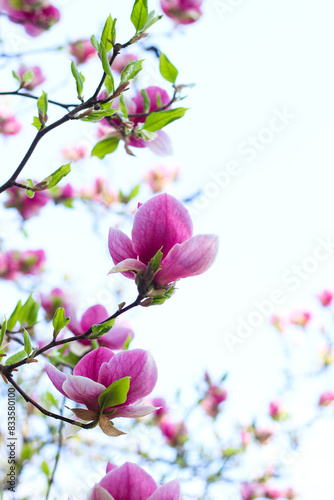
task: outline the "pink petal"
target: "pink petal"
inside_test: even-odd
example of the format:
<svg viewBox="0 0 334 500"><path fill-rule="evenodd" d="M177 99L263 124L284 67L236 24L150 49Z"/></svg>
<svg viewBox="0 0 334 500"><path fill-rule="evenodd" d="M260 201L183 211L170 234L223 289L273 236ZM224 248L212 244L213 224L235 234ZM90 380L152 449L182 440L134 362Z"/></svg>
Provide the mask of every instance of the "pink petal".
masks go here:
<svg viewBox="0 0 334 500"><path fill-rule="evenodd" d="M117 408L116 412L111 415L110 414L110 419L113 419L117 417L134 418L140 418L145 416L151 413L156 410L156 407L152 406L143 406L133 405L130 405L126 406L121 406Z"/></svg>
<svg viewBox="0 0 334 500"><path fill-rule="evenodd" d="M127 259L125 260L120 262L110 270L108 274L111 274L120 272L125 276L129 278L134 279L135 277L135 272L141 271L145 271L147 267L147 266L138 260L134 259Z"/></svg>
<svg viewBox="0 0 334 500"><path fill-rule="evenodd" d="M106 468L106 473L107 473L116 468L118 467L110 462L108 462Z"/></svg>
<svg viewBox="0 0 334 500"><path fill-rule="evenodd" d="M87 499L88 500L115 500L114 497L109 494L104 488L97 484L96 484L93 489L89 492Z"/></svg>
<svg viewBox="0 0 334 500"><path fill-rule="evenodd" d="M181 495L180 484L179 480L174 480L170 482L169 482L158 488L148 500L180 500L182 499Z"/></svg>
<svg viewBox="0 0 334 500"><path fill-rule="evenodd" d="M111 331L99 339L98 340L99 345L104 346L110 349L120 350L124 348L123 347L126 341L129 336L133 339L134 335L133 331L129 328L124 327L120 327L114 326Z"/></svg>
<svg viewBox="0 0 334 500"><path fill-rule="evenodd" d="M116 500L146 500L156 491L157 486L152 477L137 465L128 462L123 465L111 471L100 481L99 485L106 489Z"/></svg>
<svg viewBox="0 0 334 500"><path fill-rule="evenodd" d="M173 246L178 243L182 243L192 236L192 222L189 214L181 202L169 195L165 194L161 194L152 198L141 206L135 214L132 232L133 247L141 262L148 264L149 260L155 255L158 250L162 247L162 251L165 257Z"/></svg>
<svg viewBox="0 0 334 500"><path fill-rule="evenodd" d="M173 154L172 142L170 138L163 130L159 130L158 132L157 130L157 136L154 140L150 141L147 142L147 147L155 154L161 156L168 156Z"/></svg>
<svg viewBox="0 0 334 500"><path fill-rule="evenodd" d="M175 245L171 250L165 259L163 259L162 265L163 269L157 273L154 280L157 285L165 285L178 279L201 274L207 270L212 264L216 256L218 249L218 239L216 235L196 235L183 243Z"/></svg>
<svg viewBox="0 0 334 500"><path fill-rule="evenodd" d="M80 323L81 329L82 327L83 332L86 332L90 327L94 325L102 322L106 320L109 316L109 315L106 309L101 305L95 305L86 310L81 319Z"/></svg>
<svg viewBox="0 0 334 500"><path fill-rule="evenodd" d="M128 236L118 229L110 228L109 232L108 241L109 251L115 265L122 261L126 259L136 259L137 256L134 251L133 247L132 242ZM133 274L130 272L128 272L123 275L129 278L133 278Z"/></svg>
<svg viewBox="0 0 334 500"><path fill-rule="evenodd" d="M64 390L68 398L78 403L83 404L89 409L98 412L100 411L98 400L99 395L107 388L103 385L85 377L79 376L67 375L67 379L64 383Z"/></svg>
<svg viewBox="0 0 334 500"><path fill-rule="evenodd" d="M46 363L45 366L45 370L51 381L58 391L62 394L67 397L67 395L64 391L62 387L64 383L66 380L67 376L52 365L50 363Z"/></svg>
<svg viewBox="0 0 334 500"><path fill-rule="evenodd" d="M137 349L117 353L107 364L104 364L101 368L100 373L99 382L108 387L115 381L127 376L131 377L130 382L130 388L128 394L127 400L124 406L135 402L151 393L157 381L157 368L154 360L151 354L145 350Z"/></svg>
<svg viewBox="0 0 334 500"><path fill-rule="evenodd" d="M100 382L99 378L99 374L101 367L104 363L108 363L115 354L109 349L104 347L99 347L101 348L95 349L87 354L78 362L73 371L74 376L79 376L86 377L96 382Z"/></svg>

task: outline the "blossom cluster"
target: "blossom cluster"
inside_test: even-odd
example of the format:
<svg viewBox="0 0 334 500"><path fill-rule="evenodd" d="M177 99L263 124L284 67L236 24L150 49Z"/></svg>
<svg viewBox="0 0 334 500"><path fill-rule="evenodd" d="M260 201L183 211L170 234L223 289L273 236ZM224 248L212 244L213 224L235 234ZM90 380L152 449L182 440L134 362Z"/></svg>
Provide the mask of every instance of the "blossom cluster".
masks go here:
<svg viewBox="0 0 334 500"><path fill-rule="evenodd" d="M8 280L15 280L23 275L37 275L41 273L46 259L44 250L31 250L20 252L16 250L11 250L4 253L0 252L0 278Z"/></svg>
<svg viewBox="0 0 334 500"><path fill-rule="evenodd" d="M60 11L47 0L0 0L0 9L7 13L9 20L15 23L23 25L27 34L33 37L37 36L41 34L52 27L55 23L59 21L60 15Z"/></svg>

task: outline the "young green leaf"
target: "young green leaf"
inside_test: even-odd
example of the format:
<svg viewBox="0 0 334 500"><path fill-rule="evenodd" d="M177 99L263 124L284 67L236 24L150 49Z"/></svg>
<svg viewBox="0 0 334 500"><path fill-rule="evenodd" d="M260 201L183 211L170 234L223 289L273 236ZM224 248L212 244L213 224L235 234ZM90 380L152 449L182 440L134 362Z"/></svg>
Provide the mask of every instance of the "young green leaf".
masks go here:
<svg viewBox="0 0 334 500"><path fill-rule="evenodd" d="M27 357L26 351L24 350L22 350L6 359L5 365L7 366L21 361Z"/></svg>
<svg viewBox="0 0 334 500"><path fill-rule="evenodd" d="M39 97L37 101L37 105L39 114L39 119L43 124L46 123L47 119L48 104L48 100L47 93L46 94L43 90L42 92L42 96Z"/></svg>
<svg viewBox="0 0 334 500"><path fill-rule="evenodd" d="M107 76L105 80L105 86L109 94L112 94L114 91L114 81L113 77L111 80L109 76Z"/></svg>
<svg viewBox="0 0 334 500"><path fill-rule="evenodd" d="M48 478L50 474L50 470L48 465L46 461L44 460L41 465L41 469L44 474L45 474Z"/></svg>
<svg viewBox="0 0 334 500"><path fill-rule="evenodd" d="M102 64L104 72L108 75L112 82L113 82L113 76L111 71L108 57L106 49L103 43L101 41L100 48L100 52Z"/></svg>
<svg viewBox="0 0 334 500"><path fill-rule="evenodd" d="M129 63L123 70L121 76L121 83L127 82L128 81L134 78L142 69L142 62L145 60L137 60L139 61L134 61Z"/></svg>
<svg viewBox="0 0 334 500"><path fill-rule="evenodd" d="M166 55L161 52L160 51L159 66L160 72L164 79L173 84L175 83L178 73L178 71L174 66L169 60Z"/></svg>
<svg viewBox="0 0 334 500"><path fill-rule="evenodd" d="M48 189L52 188L58 184L61 180L63 178L71 171L71 163L69 163L64 165L59 168L49 176L45 178L42 182L45 182Z"/></svg>
<svg viewBox="0 0 334 500"><path fill-rule="evenodd" d="M29 189L26 189L25 194L26 192L26 194L29 198L33 198L35 193L33 193L35 192ZM27 179L27 186L30 187L34 187L34 183L33 183L32 179Z"/></svg>
<svg viewBox="0 0 334 500"><path fill-rule="evenodd" d="M4 319L1 329L0 334L0 346L2 345L7 328L7 319Z"/></svg>
<svg viewBox="0 0 334 500"><path fill-rule="evenodd" d="M32 349L30 338L30 336L26 329L23 330L24 344L24 349L28 357L29 357L30 353L31 353Z"/></svg>
<svg viewBox="0 0 334 500"><path fill-rule="evenodd" d="M84 76L82 74L78 69L73 60L71 63L71 70L72 74L75 79L76 83L77 93L79 99L82 100L83 85L85 80Z"/></svg>
<svg viewBox="0 0 334 500"><path fill-rule="evenodd" d="M34 300L31 294L27 300L22 306L20 309L18 314L18 318L17 318L21 325L25 324L29 326L32 326L35 322L37 318L37 314L39 309L39 303L34 301Z"/></svg>
<svg viewBox="0 0 334 500"><path fill-rule="evenodd" d="M122 404L126 402L127 396L130 386L130 377L124 377L114 382L106 389L102 392L98 398L98 403L100 408L101 414L105 408L116 406Z"/></svg>
<svg viewBox="0 0 334 500"><path fill-rule="evenodd" d="M144 113L148 113L151 105L150 99L146 90L144 89L142 89L141 92L142 98L143 96L144 108Z"/></svg>
<svg viewBox="0 0 334 500"><path fill-rule="evenodd" d="M114 136L115 137L109 137L105 139L102 140L95 145L91 153L91 156L95 156L101 159L102 159L108 154L109 154L113 152L117 149L120 139L119 138Z"/></svg>
<svg viewBox="0 0 334 500"><path fill-rule="evenodd" d="M99 42L96 37L95 35L92 35L90 39L92 45L99 53L100 51L100 46Z"/></svg>
<svg viewBox="0 0 334 500"><path fill-rule="evenodd" d="M120 102L120 108L125 118L129 117L128 116L128 112L124 96L123 92L120 97L119 104Z"/></svg>
<svg viewBox="0 0 334 500"><path fill-rule="evenodd" d="M147 22L148 18L148 9L147 0L135 0L135 1L131 15L131 20L136 30L136 32L140 31L144 27Z"/></svg>
<svg viewBox="0 0 334 500"><path fill-rule="evenodd" d="M94 325L92 327L92 333L89 338L91 340L99 338L109 332L114 325L115 321L115 319L111 319L100 324Z"/></svg>
<svg viewBox="0 0 334 500"><path fill-rule="evenodd" d="M113 19L111 15L109 15L105 23L101 37L101 41L105 47L107 52L109 52L112 47L113 29L114 24Z"/></svg>
<svg viewBox="0 0 334 500"><path fill-rule="evenodd" d="M56 311L53 318L53 327L55 331L55 334L58 334L70 321L70 317L65 317L65 312L64 308L60 307L56 310Z"/></svg>
<svg viewBox="0 0 334 500"><path fill-rule="evenodd" d="M144 125L144 129L153 132L159 130L167 125L172 122L184 116L184 115L188 108L177 108L175 109L151 113L146 119Z"/></svg>
<svg viewBox="0 0 334 500"><path fill-rule="evenodd" d="M21 84L21 79L19 75L13 70L12 73L13 77Z"/></svg>
<svg viewBox="0 0 334 500"><path fill-rule="evenodd" d="M40 130L42 125L38 117L33 117L33 120L32 125L38 129L36 130Z"/></svg>
<svg viewBox="0 0 334 500"><path fill-rule="evenodd" d="M104 110L94 111L89 115L81 119L82 121L86 121L95 123L107 116L111 116L118 110L113 108L114 109Z"/></svg>
<svg viewBox="0 0 334 500"><path fill-rule="evenodd" d="M8 330L12 331L14 328L18 320L19 313L21 309L22 305L21 300L19 300L13 312L9 318L7 322L7 326Z"/></svg>
<svg viewBox="0 0 334 500"><path fill-rule="evenodd" d="M163 17L163 15L154 15L156 14L155 11L151 11L148 15L147 21L146 22L144 26L140 29L140 33L143 33Z"/></svg>
<svg viewBox="0 0 334 500"><path fill-rule="evenodd" d="M151 259L149 263L151 266L153 270L154 274L156 274L161 267L160 265L163 257L163 252L162 254L161 249L159 249L152 259Z"/></svg>

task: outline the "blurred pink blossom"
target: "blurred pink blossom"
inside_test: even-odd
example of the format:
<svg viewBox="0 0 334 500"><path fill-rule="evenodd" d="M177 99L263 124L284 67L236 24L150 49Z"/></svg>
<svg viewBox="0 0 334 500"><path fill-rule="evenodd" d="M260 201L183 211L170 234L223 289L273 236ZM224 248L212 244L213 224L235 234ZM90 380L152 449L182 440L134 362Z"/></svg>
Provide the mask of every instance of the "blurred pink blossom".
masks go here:
<svg viewBox="0 0 334 500"><path fill-rule="evenodd" d="M184 422L175 422L171 420L169 416L165 415L159 421L158 425L168 444L174 447L178 446L182 446L188 439L188 432L186 426Z"/></svg>
<svg viewBox="0 0 334 500"><path fill-rule="evenodd" d="M322 393L319 399L319 406L328 406L334 402L334 392L329 391L325 391L327 392Z"/></svg>
<svg viewBox="0 0 334 500"><path fill-rule="evenodd" d="M175 163L162 163L157 165L152 169L145 174L144 179L147 182L153 193L157 193L163 190L170 184L175 181L178 177L180 172L180 165Z"/></svg>
<svg viewBox="0 0 334 500"><path fill-rule="evenodd" d="M80 64L85 63L89 59L96 55L97 53L96 49L91 44L90 40L86 39L82 39L74 42L70 43L69 48L70 53L75 59L76 64Z"/></svg>
<svg viewBox="0 0 334 500"><path fill-rule="evenodd" d="M79 195L82 200L87 200L95 202L100 204L107 208L114 204L119 202L119 195L118 191L111 189L108 185L108 181L102 178L96 178L95 182L93 187L86 188L80 189Z"/></svg>
<svg viewBox="0 0 334 500"><path fill-rule="evenodd" d="M311 313L307 311L294 311L291 315L290 319L290 323L301 327L304 328L308 325L311 319Z"/></svg>
<svg viewBox="0 0 334 500"><path fill-rule="evenodd" d="M41 294L40 297L41 301L41 305L45 311L46 315L46 319L50 321L53 318L56 311L59 307L63 307L65 310L65 315L69 315L69 300L65 293L59 288L55 288L48 294Z"/></svg>
<svg viewBox="0 0 334 500"><path fill-rule="evenodd" d="M0 134L2 134L6 136L11 135L15 135L20 132L22 126L17 120L13 114L7 109L1 105L0 110Z"/></svg>
<svg viewBox="0 0 334 500"><path fill-rule="evenodd" d="M123 69L130 63L136 60L137 60L137 56L131 53L121 53L121 54L117 56L111 66L111 69L117 72L118 73L122 73Z"/></svg>
<svg viewBox="0 0 334 500"><path fill-rule="evenodd" d="M28 71L32 71L34 76L32 80L27 84L22 83L22 87L23 87L27 90L31 91L36 87L45 81L45 78L40 67L38 66L29 66L21 65L18 70L18 74L22 80L23 75Z"/></svg>
<svg viewBox="0 0 334 500"><path fill-rule="evenodd" d="M44 250L28 251L20 252L15 250L11 250L4 253L0 252L0 278L8 280L16 280L21 275L39 275L43 270L43 266L45 262L45 255Z"/></svg>
<svg viewBox="0 0 334 500"><path fill-rule="evenodd" d="M65 159L75 162L80 160L86 157L88 152L88 148L85 143L80 143L78 144L64 147L61 151L62 154Z"/></svg>
<svg viewBox="0 0 334 500"><path fill-rule="evenodd" d="M31 0L0 0L0 9L8 14L8 18L14 23L23 25L27 34L34 37L39 35L53 26L60 19L60 13L58 9L53 6L46 0L37 1Z"/></svg>
<svg viewBox="0 0 334 500"><path fill-rule="evenodd" d="M326 307L330 305L331 305L333 298L333 294L332 292L328 290L324 290L324 291L317 295L318 300L319 300L322 305L322 306Z"/></svg>
<svg viewBox="0 0 334 500"><path fill-rule="evenodd" d="M7 208L16 208L24 220L28 219L39 214L41 208L45 206L52 198L48 191L36 191L33 198L28 197L24 189L14 186L6 191L9 197L9 199L3 204Z"/></svg>
<svg viewBox="0 0 334 500"><path fill-rule="evenodd" d="M196 21L201 17L202 13L200 8L204 0L160 0L161 7L164 13L169 17L174 20L176 24L190 24Z"/></svg>

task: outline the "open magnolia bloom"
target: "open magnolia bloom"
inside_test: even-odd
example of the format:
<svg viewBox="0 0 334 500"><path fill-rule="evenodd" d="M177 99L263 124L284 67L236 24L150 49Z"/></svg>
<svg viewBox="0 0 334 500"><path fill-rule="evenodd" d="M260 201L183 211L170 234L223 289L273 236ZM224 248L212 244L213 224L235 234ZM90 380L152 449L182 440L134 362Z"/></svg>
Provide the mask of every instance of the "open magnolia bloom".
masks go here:
<svg viewBox="0 0 334 500"><path fill-rule="evenodd" d="M87 500L182 500L179 481L175 480L167 483L161 486L157 485L151 476L136 464L126 462L123 466L118 467L109 463L107 469L107 475L97 484L96 484L88 496Z"/></svg>
<svg viewBox="0 0 334 500"><path fill-rule="evenodd" d="M120 230L111 228L109 232L109 250L115 266L110 272L112 273L121 272L124 276L134 279L138 273L143 275L152 259L160 249L162 253L161 268L154 276L154 283L157 288L161 288L179 279L201 274L209 268L215 259L218 249L218 237L212 234L192 236L193 228L192 221L188 212L181 202L169 194L161 194L152 198L141 206L135 214L132 232L132 240Z"/></svg>
<svg viewBox="0 0 334 500"><path fill-rule="evenodd" d="M85 355L74 368L73 374L64 374L52 365L46 362L46 372L54 386L65 396L77 403L85 405L86 409L71 409L80 420L98 422L103 431L110 435L118 435L123 433L113 427L109 420L119 417L139 418L144 416L157 409L152 406L135 405L143 398L150 394L157 382L157 368L154 360L150 353L144 350L138 349L115 353L108 348L100 347Z"/></svg>

